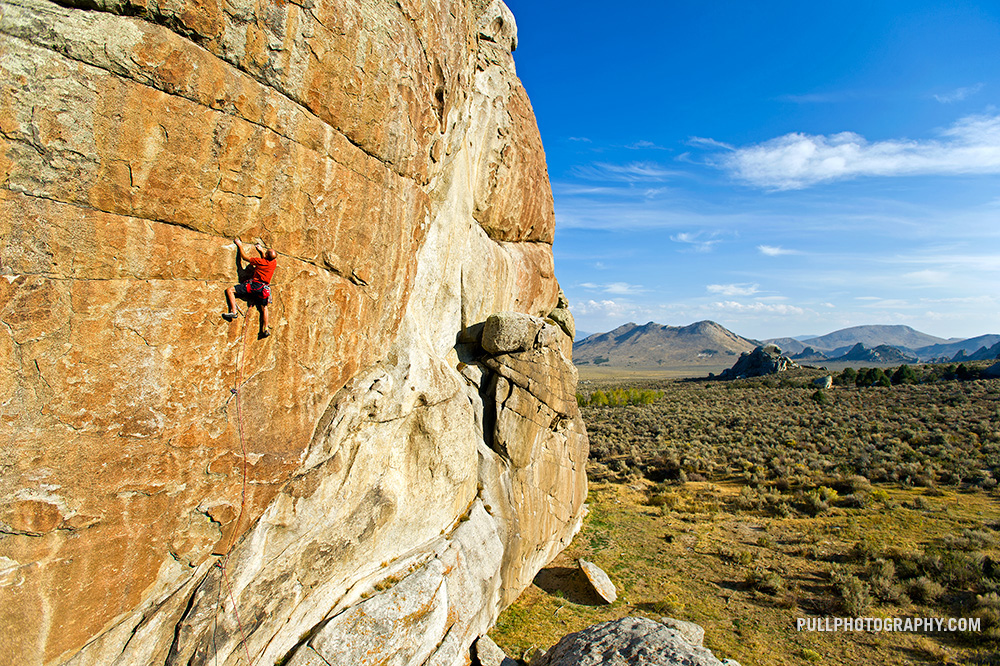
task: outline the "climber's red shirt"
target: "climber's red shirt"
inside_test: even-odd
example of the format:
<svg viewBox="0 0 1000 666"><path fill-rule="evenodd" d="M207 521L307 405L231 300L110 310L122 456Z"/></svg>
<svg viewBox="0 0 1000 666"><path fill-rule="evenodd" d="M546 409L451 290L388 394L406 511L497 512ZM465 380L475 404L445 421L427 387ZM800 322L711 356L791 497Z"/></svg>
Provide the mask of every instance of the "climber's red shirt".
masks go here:
<svg viewBox="0 0 1000 666"><path fill-rule="evenodd" d="M247 263L254 267L254 273L252 280L269 284L276 269L277 260L268 260L264 258L251 258L247 258Z"/></svg>

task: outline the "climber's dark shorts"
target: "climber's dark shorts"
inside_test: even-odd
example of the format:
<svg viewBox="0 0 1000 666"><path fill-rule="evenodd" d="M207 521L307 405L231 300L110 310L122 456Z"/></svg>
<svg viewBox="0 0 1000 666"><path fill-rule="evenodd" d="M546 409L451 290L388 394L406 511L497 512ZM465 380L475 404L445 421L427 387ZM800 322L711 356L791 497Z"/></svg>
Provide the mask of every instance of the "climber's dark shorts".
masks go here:
<svg viewBox="0 0 1000 666"><path fill-rule="evenodd" d="M235 295L253 305L267 305L270 300L270 287L260 282L251 281L246 283L241 283L234 286Z"/></svg>

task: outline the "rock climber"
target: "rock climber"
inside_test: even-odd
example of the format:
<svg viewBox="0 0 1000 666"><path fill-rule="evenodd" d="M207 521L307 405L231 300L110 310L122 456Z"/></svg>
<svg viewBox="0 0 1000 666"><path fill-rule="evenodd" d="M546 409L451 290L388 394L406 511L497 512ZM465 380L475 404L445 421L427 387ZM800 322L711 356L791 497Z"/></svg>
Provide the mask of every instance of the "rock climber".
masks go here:
<svg viewBox="0 0 1000 666"><path fill-rule="evenodd" d="M238 251L238 258L253 268L253 275L249 280L233 286L226 290L229 311L221 315L228 321L234 320L238 315L235 299L238 297L259 308L261 315L261 324L259 337L264 338L270 335L268 315L268 305L270 298L270 282L276 269L277 252L273 249L267 248L255 243L254 248L259 252L260 258L253 257L248 255L241 240L237 237L235 241Z"/></svg>

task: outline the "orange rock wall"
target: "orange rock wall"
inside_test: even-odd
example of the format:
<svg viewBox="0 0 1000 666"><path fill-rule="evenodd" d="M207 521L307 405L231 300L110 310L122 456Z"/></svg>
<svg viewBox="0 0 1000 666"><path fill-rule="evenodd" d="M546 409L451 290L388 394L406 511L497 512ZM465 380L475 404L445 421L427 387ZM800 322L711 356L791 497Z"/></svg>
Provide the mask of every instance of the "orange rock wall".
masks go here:
<svg viewBox="0 0 1000 666"><path fill-rule="evenodd" d="M0 626L0 664L90 663L83 648L99 637L114 652L124 617L142 615L138 637L162 601L191 588L212 564L211 553L235 545L298 476L343 387L366 370L397 363L402 322L409 337L437 306L461 312L451 329L429 324L441 342L500 308L543 315L555 308L557 289L550 251L555 220L540 139L526 96L508 64L510 54L480 29L483 2L326 1L300 5L278 1L100 2L96 12L36 0L4 0L0 5L0 322ZM260 240L279 251L269 339L257 339L257 314L227 324L223 290L237 280L233 236ZM458 247L433 254L437 228L446 223L465 230L472 255ZM473 83L487 66L506 76L500 93L476 91ZM438 284L455 298L427 295L424 310L410 302L419 284ZM446 508L475 488L474 459ZM583 502L577 490L560 524L571 525ZM440 424L418 428L417 434L447 430Z"/></svg>

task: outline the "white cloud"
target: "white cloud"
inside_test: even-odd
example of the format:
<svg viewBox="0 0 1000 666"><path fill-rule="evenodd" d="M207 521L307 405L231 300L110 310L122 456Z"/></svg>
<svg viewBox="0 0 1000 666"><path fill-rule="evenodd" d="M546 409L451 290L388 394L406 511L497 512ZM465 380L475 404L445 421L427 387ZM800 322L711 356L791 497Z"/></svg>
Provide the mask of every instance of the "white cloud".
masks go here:
<svg viewBox="0 0 1000 666"><path fill-rule="evenodd" d="M707 285L707 289L709 293L719 294L725 296L748 296L753 295L759 292L759 284L752 284L743 283L741 284L726 284L728 285L715 284Z"/></svg>
<svg viewBox="0 0 1000 666"><path fill-rule="evenodd" d="M734 301L714 302L710 307L720 310L732 312L743 313L790 315L803 315L807 312L800 307L783 304L772 304L757 302L747 304Z"/></svg>
<svg viewBox="0 0 1000 666"><path fill-rule="evenodd" d="M796 250L786 249L779 246L759 245L757 248L760 253L769 256L777 256L801 254L801 252Z"/></svg>
<svg viewBox="0 0 1000 666"><path fill-rule="evenodd" d="M983 89L984 83L978 83L972 86L962 87L942 95L933 95L936 100L941 103L948 104L964 100L969 97L976 94Z"/></svg>
<svg viewBox="0 0 1000 666"><path fill-rule="evenodd" d="M928 174L1000 173L1000 116L966 116L941 133L941 139L919 141L903 139L871 142L851 131L827 136L793 133L720 155L715 164L738 178L758 187L780 190L800 189L819 183L865 176L894 176Z"/></svg>
<svg viewBox="0 0 1000 666"><path fill-rule="evenodd" d="M568 140L574 142L592 143L592 140L588 138L584 137L568 137Z"/></svg>
<svg viewBox="0 0 1000 666"><path fill-rule="evenodd" d="M650 315L650 309L634 303L609 299L596 300L589 299L570 306L574 316L588 318L593 322L600 321L617 320L621 322L628 320L648 319Z"/></svg>
<svg viewBox="0 0 1000 666"><path fill-rule="evenodd" d="M584 315L612 315L614 316L622 314L628 306L611 300L605 300L597 301L590 299L579 303L573 308L575 312Z"/></svg>

